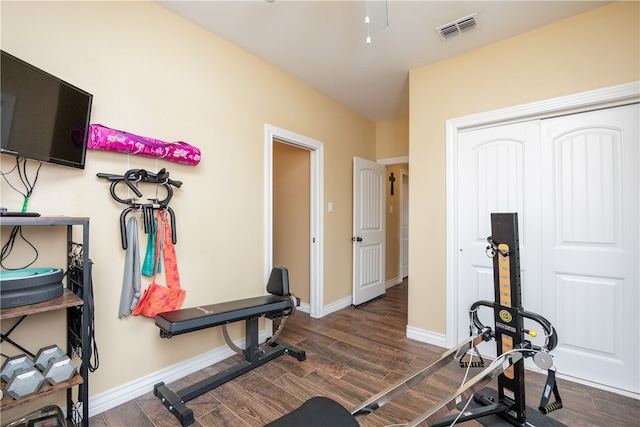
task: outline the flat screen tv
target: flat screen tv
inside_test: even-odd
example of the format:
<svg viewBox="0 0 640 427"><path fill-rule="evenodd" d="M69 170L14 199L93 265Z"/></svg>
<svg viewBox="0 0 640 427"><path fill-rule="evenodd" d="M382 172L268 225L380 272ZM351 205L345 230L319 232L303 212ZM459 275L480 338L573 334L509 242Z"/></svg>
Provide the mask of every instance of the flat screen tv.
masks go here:
<svg viewBox="0 0 640 427"><path fill-rule="evenodd" d="M0 75L1 81L0 87L1 97L0 105L1 119L1 153L83 169L85 164L86 149L92 101L92 95L4 51L1 51Z"/></svg>

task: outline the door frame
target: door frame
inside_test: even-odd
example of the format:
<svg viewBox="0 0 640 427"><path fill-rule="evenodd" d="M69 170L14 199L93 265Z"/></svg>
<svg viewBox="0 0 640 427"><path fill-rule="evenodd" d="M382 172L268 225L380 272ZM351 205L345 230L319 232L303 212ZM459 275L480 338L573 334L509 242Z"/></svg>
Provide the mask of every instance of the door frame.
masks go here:
<svg viewBox="0 0 640 427"><path fill-rule="evenodd" d="M521 105L447 120L446 125L446 269L446 346L450 348L457 344L456 339L458 312L458 277L459 259L457 190L458 160L458 133L462 131L544 118L624 105L640 101L640 82L629 83Z"/></svg>
<svg viewBox="0 0 640 427"><path fill-rule="evenodd" d="M324 317L324 217L323 212L324 178L324 144L311 138L280 128L265 123L264 134L264 227L265 232L264 245L264 255L265 279L267 279L273 266L273 139L310 151L310 290L309 315L314 318Z"/></svg>

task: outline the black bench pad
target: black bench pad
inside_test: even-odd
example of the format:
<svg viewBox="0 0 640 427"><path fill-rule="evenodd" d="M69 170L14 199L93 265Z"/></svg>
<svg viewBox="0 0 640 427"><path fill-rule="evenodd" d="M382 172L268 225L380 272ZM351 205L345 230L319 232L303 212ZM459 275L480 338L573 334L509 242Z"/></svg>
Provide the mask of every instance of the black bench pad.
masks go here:
<svg viewBox="0 0 640 427"><path fill-rule="evenodd" d="M269 295L262 296L202 306L161 313L156 316L155 323L160 329L163 337L170 337L174 335L185 333L238 321L254 318L276 313L281 313L294 307L291 298L286 296Z"/></svg>

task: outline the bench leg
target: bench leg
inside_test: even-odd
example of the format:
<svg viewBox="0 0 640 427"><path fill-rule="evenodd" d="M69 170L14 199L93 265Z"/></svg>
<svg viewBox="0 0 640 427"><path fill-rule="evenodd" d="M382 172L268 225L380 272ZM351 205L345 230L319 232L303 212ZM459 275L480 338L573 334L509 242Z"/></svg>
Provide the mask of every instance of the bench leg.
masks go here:
<svg viewBox="0 0 640 427"><path fill-rule="evenodd" d="M258 318L246 319L246 347L244 352L245 360L232 367L176 392L172 391L162 382L154 385L154 395L160 398L162 402L178 419L183 427L194 423L193 411L187 407L185 403L279 356L285 354L290 355L300 361L306 360L306 353L300 350L296 350L277 342L271 344L270 348L263 352L259 347L258 334Z"/></svg>
<svg viewBox="0 0 640 427"><path fill-rule="evenodd" d="M297 350L291 347L285 346L284 354L290 355L291 356L295 358L299 361L305 361L306 359L306 355L305 351L301 350ZM284 346L284 345L277 342L276 341L275 345Z"/></svg>
<svg viewBox="0 0 640 427"><path fill-rule="evenodd" d="M193 411L186 406L181 398L167 387L163 382L154 385L154 395L160 398L165 407L167 407L171 413L177 417L183 427L193 424L195 420L194 419Z"/></svg>

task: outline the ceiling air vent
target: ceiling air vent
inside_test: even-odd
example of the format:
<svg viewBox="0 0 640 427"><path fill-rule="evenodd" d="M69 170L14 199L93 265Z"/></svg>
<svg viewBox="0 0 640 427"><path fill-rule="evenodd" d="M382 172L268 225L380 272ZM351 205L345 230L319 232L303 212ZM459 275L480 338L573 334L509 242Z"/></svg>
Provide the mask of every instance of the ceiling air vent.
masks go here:
<svg viewBox="0 0 640 427"><path fill-rule="evenodd" d="M477 28L477 23L476 19L477 13L464 17L452 22L436 28L437 33L443 41L445 41L457 35Z"/></svg>

